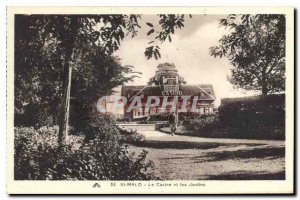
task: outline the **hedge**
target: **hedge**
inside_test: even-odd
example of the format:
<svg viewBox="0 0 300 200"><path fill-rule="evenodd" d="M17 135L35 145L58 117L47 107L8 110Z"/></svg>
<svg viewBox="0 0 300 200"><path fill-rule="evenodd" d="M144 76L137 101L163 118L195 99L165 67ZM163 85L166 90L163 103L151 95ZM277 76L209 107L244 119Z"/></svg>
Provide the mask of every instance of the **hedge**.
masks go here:
<svg viewBox="0 0 300 200"><path fill-rule="evenodd" d="M278 139L282 140L285 139L285 94L276 94L278 95L259 96L240 98L232 98L222 99L218 112L213 116L206 116L196 120L192 120L187 124L185 126L186 130L186 134L204 137L233 138L256 139Z"/></svg>

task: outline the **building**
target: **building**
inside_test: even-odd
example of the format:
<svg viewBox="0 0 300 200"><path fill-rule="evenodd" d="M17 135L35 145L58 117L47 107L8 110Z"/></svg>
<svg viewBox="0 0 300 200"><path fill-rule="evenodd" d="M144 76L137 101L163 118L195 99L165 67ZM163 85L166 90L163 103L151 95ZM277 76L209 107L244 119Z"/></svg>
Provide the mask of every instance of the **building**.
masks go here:
<svg viewBox="0 0 300 200"><path fill-rule="evenodd" d="M149 80L148 85L134 86L123 86L120 94L128 100L124 108L124 117L131 120L146 118L150 116L165 115L170 112L174 112L181 116L193 114L194 115L201 115L212 114L214 105L213 104L216 98L212 85L208 84L191 85L187 85L183 77L180 76L174 64L164 63L158 65L155 75ZM133 109L128 112L128 109L136 97L140 97L141 103L139 109ZM158 97L160 101L157 105L153 105L153 102L150 102L150 109L147 105L148 97ZM164 103L164 99L168 103Z"/></svg>

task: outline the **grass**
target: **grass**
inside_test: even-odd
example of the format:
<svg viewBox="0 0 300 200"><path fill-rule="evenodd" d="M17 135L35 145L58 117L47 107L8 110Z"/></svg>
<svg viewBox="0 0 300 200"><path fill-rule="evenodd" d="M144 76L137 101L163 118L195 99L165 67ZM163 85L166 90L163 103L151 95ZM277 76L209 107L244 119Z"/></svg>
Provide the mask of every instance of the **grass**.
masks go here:
<svg viewBox="0 0 300 200"><path fill-rule="evenodd" d="M201 130L197 130L197 129L181 125L183 126L178 126L178 128L176 132L176 135L190 136L198 137L215 138L221 138L242 139L248 139L269 140L285 140L285 134L284 129L279 129L276 131L271 131L267 132L266 130L238 130L230 129L232 130L222 129L214 129L205 131ZM158 131L169 134L170 132L170 128L168 127L163 127L158 129L160 130Z"/></svg>
<svg viewBox="0 0 300 200"><path fill-rule="evenodd" d="M189 148L204 149L217 148L223 145L219 143L197 143L181 141L141 141L132 143L130 143L138 147L147 147L155 149L185 149Z"/></svg>
<svg viewBox="0 0 300 200"><path fill-rule="evenodd" d="M283 147L273 147L271 148L259 148L249 149L245 149L234 151L234 154L232 151L212 152L207 153L207 154L204 156L213 158L214 159L210 161L226 160L237 159L243 159L258 158L262 159L263 158L277 158L284 157L285 155L285 148Z"/></svg>
<svg viewBox="0 0 300 200"><path fill-rule="evenodd" d="M137 147L147 147L157 149L207 149L218 148L223 146L230 147L228 146L233 147L238 146L244 144L240 144L228 143L226 144L218 142L205 142L201 143L197 142L179 141L167 141L147 140L143 140L141 141L136 141L128 142L131 144ZM253 146L258 146L263 144L246 144L244 145Z"/></svg>
<svg viewBox="0 0 300 200"><path fill-rule="evenodd" d="M217 175L213 175L209 177L209 179L214 180L285 180L285 172L281 171L282 172L270 173L268 171L264 172L259 172L259 173L251 171L247 171L241 170L242 171L237 171L233 173L226 173Z"/></svg>
<svg viewBox="0 0 300 200"><path fill-rule="evenodd" d="M282 146L275 146L256 144L242 144L202 143L198 144L194 143L172 142L143 141L137 145L130 145L130 150L133 151L140 152L143 148L149 152L147 157L154 162L156 167L155 174L165 180L285 180L285 148Z"/></svg>

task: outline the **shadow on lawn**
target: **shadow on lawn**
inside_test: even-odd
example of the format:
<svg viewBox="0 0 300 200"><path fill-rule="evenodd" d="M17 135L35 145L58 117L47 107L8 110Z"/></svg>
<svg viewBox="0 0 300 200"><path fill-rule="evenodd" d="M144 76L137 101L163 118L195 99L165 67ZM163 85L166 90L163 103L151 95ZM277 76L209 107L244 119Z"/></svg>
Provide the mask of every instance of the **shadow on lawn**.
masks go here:
<svg viewBox="0 0 300 200"><path fill-rule="evenodd" d="M285 147L268 147L262 148L249 149L245 149L233 151L212 152L210 152L206 153L204 157L206 157L213 158L208 161L224 160L235 159L241 159L260 158L266 158L270 159L270 158L274 159L282 157L285 157ZM194 157L194 159L203 158L203 156L197 156L199 157Z"/></svg>
<svg viewBox="0 0 300 200"><path fill-rule="evenodd" d="M204 180L202 179L211 180L285 180L285 173L284 171L273 173L272 173L265 171L258 172L256 171L248 171L244 170L246 171L237 171L226 173L215 175L210 175L204 178L200 178L199 180Z"/></svg>
<svg viewBox="0 0 300 200"><path fill-rule="evenodd" d="M204 149L202 150L208 149L222 147L234 147L242 145L253 146L260 146L264 144L244 144L238 143L240 144L233 143L229 143L223 144L225 143L209 142L205 142L201 143L197 142L175 141L158 141L145 140L141 141L137 141L131 142L129 143L138 147L146 147L158 149Z"/></svg>

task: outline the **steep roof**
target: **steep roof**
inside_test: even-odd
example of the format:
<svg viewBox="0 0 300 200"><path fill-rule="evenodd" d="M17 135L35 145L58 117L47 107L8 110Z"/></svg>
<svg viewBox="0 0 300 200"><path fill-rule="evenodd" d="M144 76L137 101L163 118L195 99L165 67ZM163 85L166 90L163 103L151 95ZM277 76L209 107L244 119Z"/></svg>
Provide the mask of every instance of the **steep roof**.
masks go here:
<svg viewBox="0 0 300 200"><path fill-rule="evenodd" d="M138 92L145 87L146 87L146 85L142 86L144 85L140 86L142 85L136 86L129 85L127 86L122 86L121 93L122 96L126 96L128 94L132 94L134 95Z"/></svg>
<svg viewBox="0 0 300 200"><path fill-rule="evenodd" d="M198 85L180 85L180 89L178 90L182 91L182 95L185 96L199 96L199 99L208 100L214 100L216 99L215 94L213 88L213 86L209 84L202 84ZM162 96L163 86L148 86L144 85L146 86L123 86L122 88L121 95L127 97L127 98L131 98L136 95L153 96Z"/></svg>

